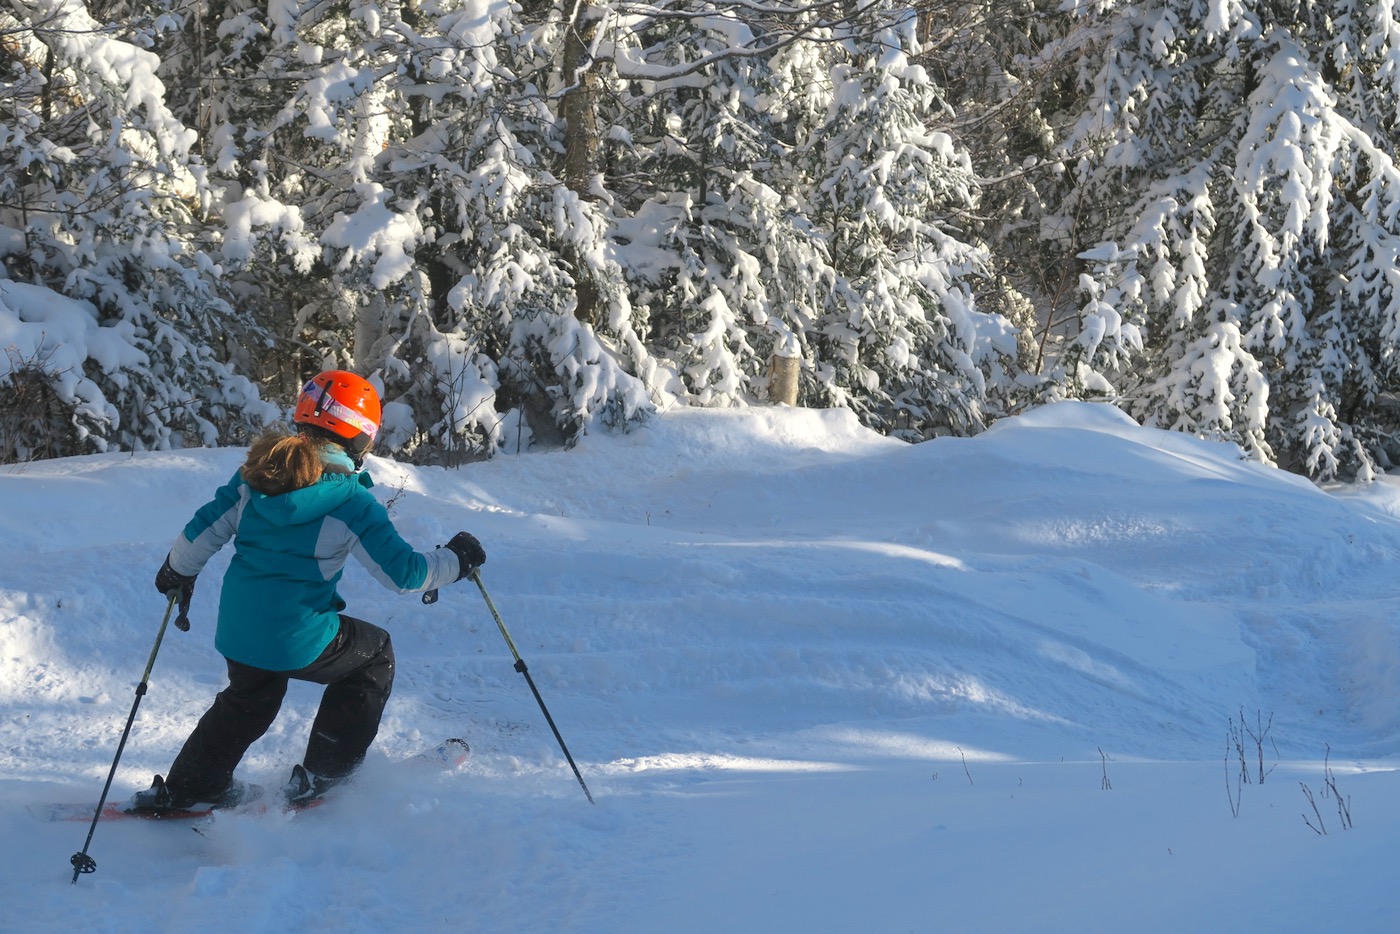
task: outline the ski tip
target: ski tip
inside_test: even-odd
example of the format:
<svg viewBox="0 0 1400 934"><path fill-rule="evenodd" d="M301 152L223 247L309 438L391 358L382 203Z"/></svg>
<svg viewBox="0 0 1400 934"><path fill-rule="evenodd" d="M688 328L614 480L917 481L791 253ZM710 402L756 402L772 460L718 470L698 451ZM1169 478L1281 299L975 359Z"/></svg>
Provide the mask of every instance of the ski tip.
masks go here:
<svg viewBox="0 0 1400 934"><path fill-rule="evenodd" d="M468 757L470 750L468 743L463 738L456 737L445 740L434 749L423 754L423 758L445 769L456 768L465 762Z"/></svg>
<svg viewBox="0 0 1400 934"><path fill-rule="evenodd" d="M466 741L460 738L450 738L403 761L409 764L420 766L425 765L435 768L448 770L458 767L468 759L469 747Z"/></svg>
<svg viewBox="0 0 1400 934"><path fill-rule="evenodd" d="M441 747L441 756L447 766L454 767L461 765L468 757L470 750L468 743L463 738L452 738L445 741Z"/></svg>

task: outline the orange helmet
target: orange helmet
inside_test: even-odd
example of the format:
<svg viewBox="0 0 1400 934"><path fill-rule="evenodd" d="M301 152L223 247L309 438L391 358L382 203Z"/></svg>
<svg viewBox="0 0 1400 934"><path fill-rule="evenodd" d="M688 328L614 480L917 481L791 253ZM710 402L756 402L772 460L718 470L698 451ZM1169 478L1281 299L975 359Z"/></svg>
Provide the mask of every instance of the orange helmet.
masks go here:
<svg viewBox="0 0 1400 934"><path fill-rule="evenodd" d="M380 399L374 387L364 378L348 371L328 370L319 374L306 383L298 397L293 419L295 423L320 427L340 440L358 463L378 432L382 413Z"/></svg>

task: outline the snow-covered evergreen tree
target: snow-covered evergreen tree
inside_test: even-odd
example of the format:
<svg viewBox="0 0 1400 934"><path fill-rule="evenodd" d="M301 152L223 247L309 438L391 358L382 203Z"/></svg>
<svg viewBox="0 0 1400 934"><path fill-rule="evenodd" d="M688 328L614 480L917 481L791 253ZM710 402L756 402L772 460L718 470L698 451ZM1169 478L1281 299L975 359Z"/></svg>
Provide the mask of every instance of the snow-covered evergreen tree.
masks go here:
<svg viewBox="0 0 1400 934"><path fill-rule="evenodd" d="M1081 94L1078 69L1089 28L1061 10L1062 0L926 0L918 5L920 50L915 60L933 76L948 107L940 124L969 155L976 170L977 209L964 222L973 242L983 246L989 261L988 278L977 288L980 309L1001 313L1018 331L1021 352L988 382L989 395L999 411L1014 410L1029 401L1063 392L1052 383L1032 377L1040 372L1046 343L1063 335L1062 321L1079 319L1074 297L1080 268L1074 236L1079 216L1055 214L1070 193L1059 150L1065 113L1078 109Z"/></svg>
<svg viewBox="0 0 1400 934"><path fill-rule="evenodd" d="M945 218L968 209L975 199L971 165L950 136L927 128L945 112L926 71L911 63L916 19L907 8L882 4L836 8L798 3L771 9L717 8L698 2L639 17L610 34L621 86L614 136L620 139L609 180L619 255L648 314L650 345L681 372L687 397L702 404L744 404L764 385L770 358L778 347L801 353L804 404L851 406L873 427L915 439L981 425L986 373L1000 374L1016 343L1004 319L976 311L969 283L979 270L980 254L955 233Z"/></svg>
<svg viewBox="0 0 1400 934"><path fill-rule="evenodd" d="M831 401L851 406L871 425L915 440L941 433L970 433L982 427L985 383L979 355L1013 351L1015 347L983 348L970 283L985 257L957 236L945 219L952 213L970 210L976 199L971 161L950 136L927 128L943 104L925 70L909 61L916 18L903 8L891 7L877 30L852 32L839 47L846 52L832 63L827 117L805 139L805 149L819 160L810 208L813 219L828 232L833 265L839 277L833 307L817 324L812 339L822 347L824 392Z"/></svg>
<svg viewBox="0 0 1400 934"><path fill-rule="evenodd" d="M648 347L680 375L676 391L696 405L742 405L762 390L775 346L786 341L801 343L824 285L833 279L823 242L802 214L801 190L786 168L794 131L786 112L792 98L781 70L821 64L797 46L776 54L745 55L759 40L748 24L701 4L671 10L676 15L637 19L630 30L611 33L620 74L619 103L607 113L616 138L606 179L612 198L612 238L639 307L645 311ZM800 82L816 77L809 69Z"/></svg>
<svg viewBox="0 0 1400 934"><path fill-rule="evenodd" d="M319 349L320 359L301 363L344 365L380 379L388 405L382 449L431 460L492 452L527 415L536 429L574 437L594 419L627 424L651 405L646 390L627 370L645 364L645 351L632 333L626 292L607 252L598 207L565 184L558 164L562 130L551 91L561 80L548 43L562 35L557 14L533 23L508 4L449 3L357 3L347 7L291 6L233 9L219 28L226 47L233 43L240 81L225 84L216 108L216 181L227 185L225 257L234 270L295 299L298 316L282 325L284 338ZM596 295L585 323L574 312L584 290ZM276 279L254 270L269 260L283 268ZM263 91L244 100L240 90L250 85Z"/></svg>
<svg viewBox="0 0 1400 934"><path fill-rule="evenodd" d="M1098 28L1095 67L1085 73L1089 102L1063 144L1078 183L1073 195L1110 242L1085 255L1094 264L1085 280L1091 308L1106 304L1144 336L1141 352L1118 331L1114 357L1096 360L1097 374L1144 422L1238 441L1251 453L1323 479L1343 474L1365 476L1394 459L1398 447L1388 398L1398 376L1396 335L1400 317L1395 271L1400 241L1400 174L1395 161L1400 92L1396 67L1400 49L1394 4L1362 0L1220 0L1160 0L1132 4L1085 0L1068 6Z"/></svg>
<svg viewBox="0 0 1400 934"><path fill-rule="evenodd" d="M201 169L189 154L195 136L167 107L156 52L169 19L158 5L115 10L113 22L98 22L75 0L35 0L11 5L4 18L0 55L7 67L0 88L0 219L5 265L0 277L0 333L5 356L0 362L0 384L43 394L63 454L105 449L109 445L139 449L233 441L273 413L259 402L256 386L240 374L237 359L256 343L258 333L220 296L209 260L189 242L202 198ZM4 459L31 456L33 432L7 440ZM26 399L26 392L12 392L10 400Z"/></svg>

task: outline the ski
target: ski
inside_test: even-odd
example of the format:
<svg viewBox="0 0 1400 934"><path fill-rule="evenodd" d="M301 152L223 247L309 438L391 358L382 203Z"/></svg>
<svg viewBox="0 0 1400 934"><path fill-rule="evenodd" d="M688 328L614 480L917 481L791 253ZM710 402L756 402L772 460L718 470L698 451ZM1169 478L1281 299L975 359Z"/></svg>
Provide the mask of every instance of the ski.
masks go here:
<svg viewBox="0 0 1400 934"><path fill-rule="evenodd" d="M126 802L105 804L99 816L100 821L132 820L186 824L218 813L235 814L257 814L275 811L282 813L296 812L315 808L335 798L337 789L333 788L328 794L289 804L277 803L277 796L265 794L255 800L223 809L207 808L158 812L125 810ZM446 771L460 766L468 757L469 747L464 739L452 738L408 758L398 761L399 766L428 767ZM44 822L91 821L96 807L89 803L31 803L27 809L36 818Z"/></svg>
<svg viewBox="0 0 1400 934"><path fill-rule="evenodd" d="M191 820L209 816L215 811L211 808L200 808L178 811L156 812L125 811L125 804L108 802L104 806L99 817L99 821L130 820L158 821L186 823ZM94 813L94 805L90 803L61 802L57 803L34 803L27 806L29 813L41 821L57 822L68 821L90 821Z"/></svg>

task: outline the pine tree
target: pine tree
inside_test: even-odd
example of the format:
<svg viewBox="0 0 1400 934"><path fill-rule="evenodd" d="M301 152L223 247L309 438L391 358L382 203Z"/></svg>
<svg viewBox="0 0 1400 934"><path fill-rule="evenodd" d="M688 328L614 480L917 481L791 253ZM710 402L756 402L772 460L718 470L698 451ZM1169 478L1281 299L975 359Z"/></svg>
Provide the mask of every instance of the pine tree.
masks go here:
<svg viewBox="0 0 1400 934"><path fill-rule="evenodd" d="M1095 67L1086 85L1089 101L1063 148L1075 154L1076 192L1110 242L1088 254L1087 295L1106 304L1144 336L1141 351L1121 338L1093 367L1135 415L1149 423L1237 441L1252 455L1324 479L1341 475L1367 476L1397 455L1396 426L1384 403L1397 377L1395 267L1400 239L1400 177L1395 162L1397 32L1391 4L1348 0L1328 2L1157 0L1148 4L1077 3L1073 12L1098 26Z"/></svg>
<svg viewBox="0 0 1400 934"><path fill-rule="evenodd" d="M912 439L981 427L988 374L1003 377L1016 344L1004 319L977 311L970 286L984 259L946 220L975 203L975 186L969 160L948 134L927 129L944 109L927 73L908 59L917 48L911 11L883 3L843 9L798 3L766 10L735 8L722 15L705 4L678 5L614 38L622 98L611 133L620 140L608 186L621 261L647 314L648 345L682 376L685 397L700 404L747 404L763 389L770 358L778 347L801 353L804 404L851 406L871 426Z"/></svg>
<svg viewBox="0 0 1400 934"><path fill-rule="evenodd" d="M833 307L818 320L813 338L830 368L822 390L829 400L855 408L869 425L914 440L945 433L968 434L981 429L984 420L985 376L981 359L1013 348L986 347L979 339L979 320L970 284L985 265L985 256L957 233L948 216L969 211L977 201L973 169L967 153L946 133L927 128L945 104L924 68L909 61L909 50L916 48L914 15L894 6L883 10L875 29L853 31L830 69L831 89L824 121L809 131L805 148L819 160L810 201L811 218L826 230L837 280Z"/></svg>
<svg viewBox="0 0 1400 934"><path fill-rule="evenodd" d="M279 326L285 341L310 348L317 359L294 362L299 368L342 365L380 380L387 403L381 450L437 461L492 453L528 414L536 431L572 440L593 420L628 424L650 407L646 393L622 364L645 355L631 334L626 296L606 251L596 207L565 183L557 155L563 140L552 91L560 81L546 44L561 35L557 18L533 23L503 5L479 8L453 1L434 4L359 4L352 8L224 8L222 54L237 67L214 104L217 181L226 186L224 259L267 299L293 297L297 315ZM587 323L574 314L584 291L592 291Z"/></svg>
<svg viewBox="0 0 1400 934"><path fill-rule="evenodd" d="M753 32L698 5L673 11L687 14L640 23L630 35L612 37L626 51L618 103L608 112L609 124L627 145L613 147L606 184L613 195L611 217L617 253L647 327L647 345L679 378L670 387L696 405L743 405L762 392L774 347L785 342L801 343L824 284L834 278L823 245L802 212L801 184L784 166L794 141L781 69L813 64L798 51L747 55Z"/></svg>
<svg viewBox="0 0 1400 934"><path fill-rule="evenodd" d="M191 241L203 193L200 168L189 153L195 137L168 109L156 68L164 18L158 5L116 10L117 22L94 21L84 5L63 0L40 0L13 6L0 46L8 77L0 90L0 122L8 144L0 148L0 221L8 235L0 315L25 338L9 349L3 382L46 387L51 412L65 412L58 454L105 449L110 445L131 449L228 442L271 415L252 383L237 373L236 357L257 341L257 332L222 298L210 262ZM24 457L28 452L14 448L1 456Z"/></svg>

